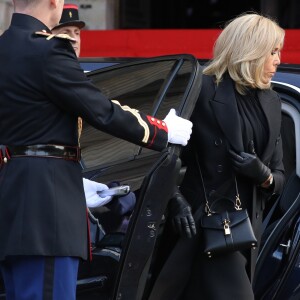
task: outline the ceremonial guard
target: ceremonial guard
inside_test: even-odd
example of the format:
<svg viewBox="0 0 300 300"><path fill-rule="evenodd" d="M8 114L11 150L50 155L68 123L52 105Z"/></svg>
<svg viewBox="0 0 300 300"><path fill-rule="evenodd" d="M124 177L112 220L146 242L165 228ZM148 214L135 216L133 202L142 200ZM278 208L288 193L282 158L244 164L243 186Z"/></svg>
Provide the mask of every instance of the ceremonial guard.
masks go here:
<svg viewBox="0 0 300 300"><path fill-rule="evenodd" d="M53 35L50 29L58 24L62 13L64 0L14 0L15 12L12 17L11 26L0 36L0 129L0 266L5 284L7 300L58 299L70 300L75 299L77 272L79 259L87 259L89 255L88 233L84 192L80 163L80 149L78 145L78 117L81 117L97 129L134 143L160 151L165 148L168 142L186 145L191 133L191 122L178 117L172 109L164 121L155 119L129 107L124 107L119 103L108 100L91 82L85 75L79 64L72 45L72 39L66 35Z"/></svg>

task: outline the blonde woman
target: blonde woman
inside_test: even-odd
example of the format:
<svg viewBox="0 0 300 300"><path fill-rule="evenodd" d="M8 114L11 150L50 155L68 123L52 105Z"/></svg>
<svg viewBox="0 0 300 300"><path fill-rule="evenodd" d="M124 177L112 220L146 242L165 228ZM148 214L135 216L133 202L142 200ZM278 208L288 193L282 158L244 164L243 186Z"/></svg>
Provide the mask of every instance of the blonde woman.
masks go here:
<svg viewBox="0 0 300 300"><path fill-rule="evenodd" d="M239 16L227 24L215 43L213 60L204 68L202 89L192 117L194 128L188 147L184 149L183 160L187 167L187 171L181 187L182 192L192 206L194 211L199 207L205 207L205 192L209 202L220 197L235 198L235 177L243 208L248 210L258 242L261 236L261 224L264 205L271 195L281 193L284 182L284 167L282 161L282 145L280 136L281 116L281 101L277 93L272 90L271 81L280 63L280 53L283 46L285 33L273 20L255 13L250 13ZM203 252L203 241L200 228L198 239L198 246L187 285L181 299L234 300L232 299L247 300L254 299L251 283L258 249L242 252L234 252L209 258ZM197 161L202 172L204 185L202 183Z"/></svg>

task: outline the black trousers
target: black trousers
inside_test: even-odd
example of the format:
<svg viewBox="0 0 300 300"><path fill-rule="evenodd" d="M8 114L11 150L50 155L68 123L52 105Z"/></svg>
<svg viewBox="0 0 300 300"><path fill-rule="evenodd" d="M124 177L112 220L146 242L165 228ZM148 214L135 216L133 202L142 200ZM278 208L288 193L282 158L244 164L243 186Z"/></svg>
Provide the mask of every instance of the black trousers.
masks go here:
<svg viewBox="0 0 300 300"><path fill-rule="evenodd" d="M234 252L227 254L220 255L215 257L209 258L205 255L200 250L193 264L193 268L186 288L181 299L190 300L254 300L253 292L250 280L246 268L247 261L244 255L239 252Z"/></svg>

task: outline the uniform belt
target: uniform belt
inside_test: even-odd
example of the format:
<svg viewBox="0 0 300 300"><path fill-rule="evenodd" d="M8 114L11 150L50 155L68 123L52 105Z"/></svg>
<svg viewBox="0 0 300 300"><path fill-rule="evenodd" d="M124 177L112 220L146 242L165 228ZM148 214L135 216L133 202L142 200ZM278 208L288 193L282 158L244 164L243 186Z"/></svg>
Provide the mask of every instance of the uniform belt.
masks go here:
<svg viewBox="0 0 300 300"><path fill-rule="evenodd" d="M0 163L5 162L11 158L16 157L23 157L30 156L35 157L58 158L74 161L79 161L81 156L80 148L76 146L68 146L44 144L37 144L39 145L19 146L0 145Z"/></svg>

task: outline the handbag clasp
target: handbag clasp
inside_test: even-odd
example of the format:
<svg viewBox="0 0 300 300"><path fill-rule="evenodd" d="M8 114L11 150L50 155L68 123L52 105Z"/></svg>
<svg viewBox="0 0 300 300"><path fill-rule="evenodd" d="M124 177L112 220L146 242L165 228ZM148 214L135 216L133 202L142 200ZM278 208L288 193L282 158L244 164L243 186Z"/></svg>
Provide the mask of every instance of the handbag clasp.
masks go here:
<svg viewBox="0 0 300 300"><path fill-rule="evenodd" d="M224 219L223 223L224 227L224 234L226 235L230 235L231 233L230 227L229 226L230 220Z"/></svg>

